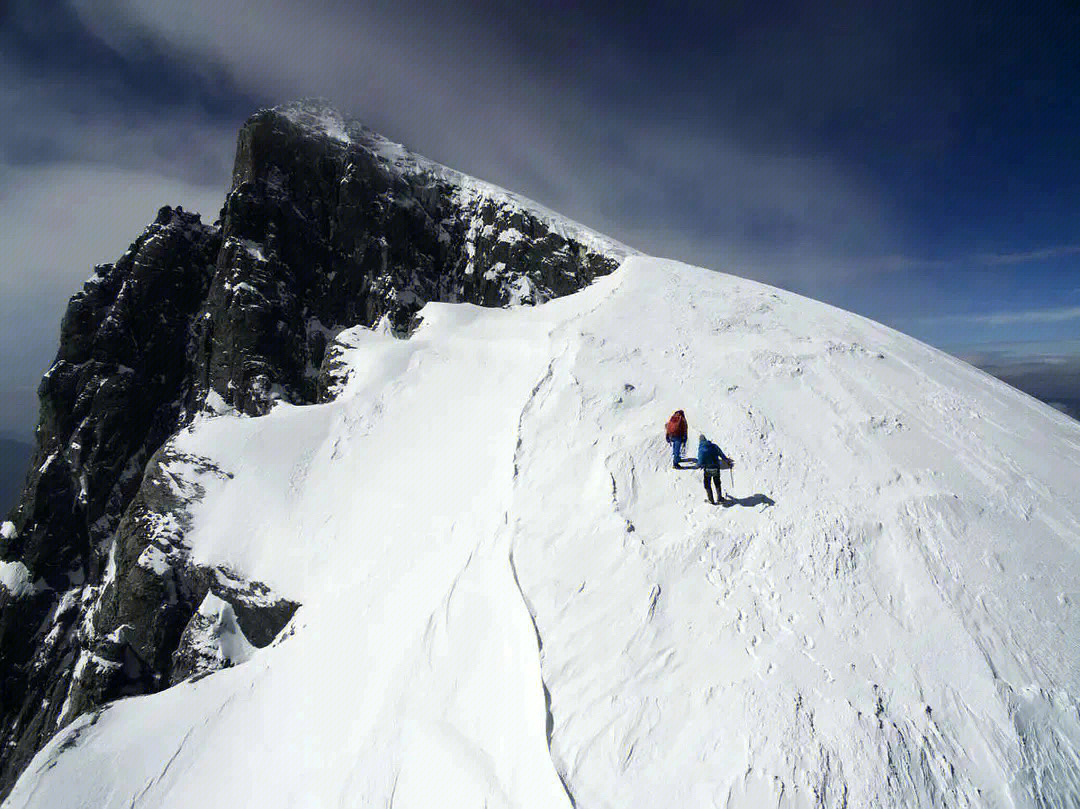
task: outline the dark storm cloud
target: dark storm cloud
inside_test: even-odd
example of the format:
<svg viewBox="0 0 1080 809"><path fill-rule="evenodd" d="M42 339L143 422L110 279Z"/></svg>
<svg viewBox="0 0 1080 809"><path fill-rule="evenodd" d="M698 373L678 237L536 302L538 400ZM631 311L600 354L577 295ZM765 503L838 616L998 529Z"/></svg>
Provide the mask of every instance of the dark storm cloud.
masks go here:
<svg viewBox="0 0 1080 809"><path fill-rule="evenodd" d="M211 212L205 218L213 221L224 197L224 188L196 186L144 171L127 171L108 166L63 163L40 167L0 170L0 221L3 231L4 250L0 260L0 409L0 434L28 437L35 415L34 394L38 380L56 351L60 321L68 299L91 273L94 264L115 260L153 218L162 203L181 204L187 209Z"/></svg>
<svg viewBox="0 0 1080 809"><path fill-rule="evenodd" d="M894 215L879 194L835 159L784 144L763 146L754 133L774 119L837 109L840 78L856 70L869 87L868 74L887 71L890 62L873 36L839 35L846 48L862 53L854 66L838 53L814 74L807 73L814 45L801 44L791 31L765 38L763 54L741 53L731 28L706 7L685 9L678 23L653 11L600 14L569 3L496 4L338 3L263 3L243 14L227 4L203 0L180 7L137 0L82 0L75 6L92 30L121 54L148 40L177 57L215 66L239 85L272 99L323 94L382 132L431 157L516 190L647 251L703 262L719 254L753 257L766 250L799 251L814 258L870 251L891 238L885 223ZM769 92L794 75L795 96L785 99ZM758 92L738 77L769 72Z"/></svg>
<svg viewBox="0 0 1080 809"><path fill-rule="evenodd" d="M18 2L5 6L0 31L0 187L0 229L5 237L0 269L0 433L27 438L34 422L36 382L55 352L60 320L67 300L97 264L116 259L164 204L181 204L213 221L223 201L237 126L242 116L191 90L192 74L182 72L182 81L148 58L125 62L91 35L71 11L59 5Z"/></svg>
<svg viewBox="0 0 1080 809"><path fill-rule="evenodd" d="M155 76L197 112L243 94L265 104L313 94L328 97L376 129L424 154L523 193L646 250L702 262L717 254L737 255L762 267L793 254L818 267L835 260L844 276L858 258L865 274L891 269L881 257L909 255L913 235L941 240L966 227L966 206L952 204L950 193L975 195L1001 168L963 163L974 155L1001 157L1039 171L1072 142L1068 120L1080 107L1069 87L1053 80L1068 69L1080 17L1036 3L1015 10L992 4L965 9L926 2L899 7L859 2L688 3L673 7L585 4L565 1L428 3L411 0L230 3L210 0L171 4L148 0L68 0L63 23L124 64L170 64ZM1041 148L1013 153L1017 134L1039 136ZM1048 121L1043 110L1057 106L1064 120ZM196 115L188 123L196 130L208 128Z"/></svg>
<svg viewBox="0 0 1080 809"><path fill-rule="evenodd" d="M223 81L211 83L202 73L187 66L165 63L153 48L143 44L132 57L121 58L91 33L72 10L62 4L16 1L6 7L0 34L0 109L5 125L0 132L0 158L7 166L30 166L61 162L116 165L128 170L148 170L193 183L221 185L229 172L229 145L243 116L231 106L248 98Z"/></svg>
<svg viewBox="0 0 1080 809"><path fill-rule="evenodd" d="M969 250L983 242L986 200L1023 170L1028 194L1054 180L1080 180L1070 119L1080 123L1080 103L1068 81L1080 16L1035 3L1013 10L992 3L966 9L929 2L899 6L858 2L686 3L677 8L561 2L341 2L231 4L205 0L179 5L146 0L71 0L82 22L117 54L132 55L148 47L211 73L259 98L274 101L305 95L325 95L378 130L435 159L524 193L645 250L703 263L718 255L738 256L749 269L779 283L826 273L832 261L839 276L895 270L883 257L913 255L912 261L934 262L941 256L912 254L911 247L937 252L962 235ZM1024 201L1047 229L1066 221L1045 194ZM1016 251L1045 249L1013 239Z"/></svg>

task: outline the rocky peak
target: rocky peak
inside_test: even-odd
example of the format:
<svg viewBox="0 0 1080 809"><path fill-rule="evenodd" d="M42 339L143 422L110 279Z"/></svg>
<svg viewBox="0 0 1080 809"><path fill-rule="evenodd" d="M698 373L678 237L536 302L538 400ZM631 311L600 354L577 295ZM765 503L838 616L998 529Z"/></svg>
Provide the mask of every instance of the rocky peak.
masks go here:
<svg viewBox="0 0 1080 809"><path fill-rule="evenodd" d="M507 192L423 159L319 104L297 104L256 113L240 132L232 187L222 217L223 246L210 299L211 317L200 322L198 337L203 343L200 385L247 413L263 412L275 397L303 403L316 397L315 371L324 357L326 337L354 324L372 326L384 317L397 333L407 334L419 309L428 301L469 302L487 306L539 303L575 290L615 268L627 249ZM287 337L271 346L258 342L271 323Z"/></svg>
<svg viewBox="0 0 1080 809"><path fill-rule="evenodd" d="M616 268L628 249L503 190L418 157L321 104L307 102L256 112L240 131L232 182L218 223L205 225L197 214L165 207L117 262L100 266L68 305L56 359L41 382L36 448L20 501L0 533L0 800L35 752L65 723L120 696L151 692L229 663L246 642L261 647L276 638L299 605L257 582L242 581L230 569L201 567L186 552L187 507L202 496L198 486L180 486L171 471L177 463L209 477L228 473L171 451L167 440L194 418L228 409L258 417L280 400L305 405L334 394L334 340L345 328L379 325L407 337L427 301L466 302L487 306L536 304L572 292Z"/></svg>

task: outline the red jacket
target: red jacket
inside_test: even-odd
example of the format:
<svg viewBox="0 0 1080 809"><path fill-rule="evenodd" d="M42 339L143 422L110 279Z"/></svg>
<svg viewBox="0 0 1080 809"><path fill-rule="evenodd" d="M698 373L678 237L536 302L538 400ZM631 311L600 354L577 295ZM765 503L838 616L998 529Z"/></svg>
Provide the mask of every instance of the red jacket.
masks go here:
<svg viewBox="0 0 1080 809"><path fill-rule="evenodd" d="M676 439L686 442L687 438L688 425L684 414L682 410L677 410L669 419L666 425L666 437L668 441Z"/></svg>

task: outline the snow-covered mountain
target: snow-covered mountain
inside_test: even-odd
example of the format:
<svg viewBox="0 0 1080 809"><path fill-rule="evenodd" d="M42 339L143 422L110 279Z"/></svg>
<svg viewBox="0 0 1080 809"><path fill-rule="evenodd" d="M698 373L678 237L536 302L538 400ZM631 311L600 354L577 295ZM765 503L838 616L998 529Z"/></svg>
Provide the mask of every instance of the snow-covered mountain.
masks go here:
<svg viewBox="0 0 1080 809"><path fill-rule="evenodd" d="M566 222L548 230L620 265L528 307L431 295L408 315L332 330L319 365L319 402L281 394L253 413L233 388L212 386L147 464L93 584L71 583L49 615L78 615L52 694L67 689L58 732L23 770L4 807L515 807L1075 807L1080 800L1080 424L969 366L865 318L737 277L632 254ZM687 411L693 440L703 432L735 459L723 507L707 503L699 470L672 468L662 424L677 407ZM55 589L22 560L3 563L5 615ZM296 126L353 150L368 136L306 107ZM100 684L120 681L153 693L116 700ZM9 548L29 523L4 525ZM554 216L502 196L530 216Z"/></svg>
<svg viewBox="0 0 1080 809"><path fill-rule="evenodd" d="M155 454L169 437L201 414L233 408L250 416L264 413L279 400L303 405L333 396L337 365L327 354L328 343L345 328L368 325L406 337L429 300L493 305L534 304L572 292L616 268L630 250L509 193L415 156L319 104L297 104L259 112L240 131L233 181L218 222L206 225L197 214L166 208L115 264L100 266L68 306L56 360L42 380L36 446L21 497L0 537L0 562L8 587L0 587L0 800L33 754L68 721L118 697L157 691L188 675L203 658L190 630L207 616L199 610L208 592L227 603L250 642L263 646L282 628L297 604L224 570L202 567L181 549L162 562L147 544L187 528L172 521L172 488L163 484Z"/></svg>

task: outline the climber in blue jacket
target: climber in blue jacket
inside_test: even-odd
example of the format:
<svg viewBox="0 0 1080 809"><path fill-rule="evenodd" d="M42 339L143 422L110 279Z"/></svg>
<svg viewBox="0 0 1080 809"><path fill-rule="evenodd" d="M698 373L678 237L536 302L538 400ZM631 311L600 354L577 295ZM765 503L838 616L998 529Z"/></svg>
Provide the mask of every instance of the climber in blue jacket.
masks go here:
<svg viewBox="0 0 1080 809"><path fill-rule="evenodd" d="M733 468L734 464L732 460L726 456L720 448L701 434L699 438L697 454L698 465L703 471L703 482L709 502L714 505L723 501L720 473L722 469ZM715 486L717 500L713 499L712 484Z"/></svg>

